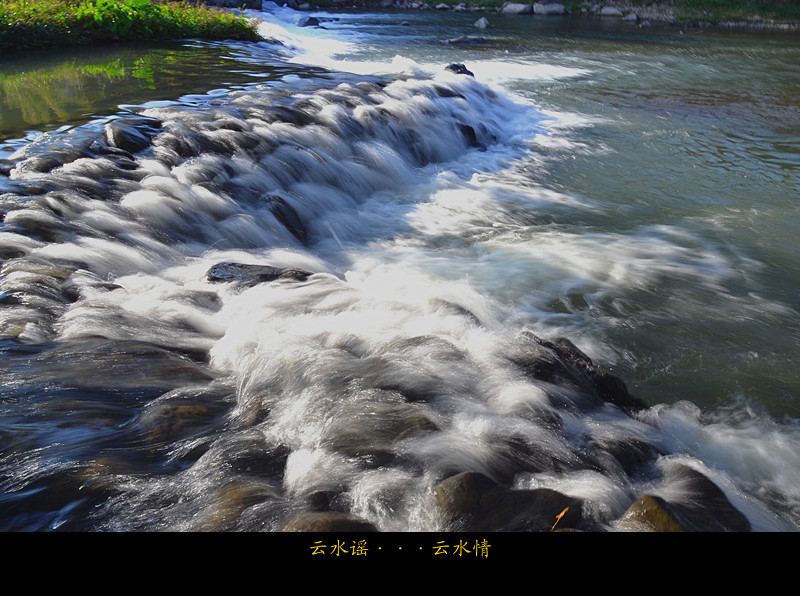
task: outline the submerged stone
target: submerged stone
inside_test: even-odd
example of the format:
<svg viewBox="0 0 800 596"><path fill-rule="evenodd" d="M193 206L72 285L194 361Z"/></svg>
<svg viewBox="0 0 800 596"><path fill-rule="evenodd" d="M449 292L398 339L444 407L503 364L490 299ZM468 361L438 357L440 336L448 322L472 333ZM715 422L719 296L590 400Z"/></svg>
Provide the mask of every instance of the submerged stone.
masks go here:
<svg viewBox="0 0 800 596"><path fill-rule="evenodd" d="M37 373L39 382L53 382L66 386L89 389L112 387L116 390L168 390L187 385L207 382L214 379L205 367L176 352L146 342L91 338L83 340L76 340L56 344L35 358L41 370Z"/></svg>
<svg viewBox="0 0 800 596"><path fill-rule="evenodd" d="M299 20L298 26L303 27L315 27L320 25L320 20L315 17L304 17Z"/></svg>
<svg viewBox="0 0 800 596"><path fill-rule="evenodd" d="M306 229L296 210L284 199L277 195L268 195L264 199L277 219L304 245L308 245L308 234Z"/></svg>
<svg viewBox="0 0 800 596"><path fill-rule="evenodd" d="M485 43L486 39L482 37L465 35L463 35L458 37L445 40L445 43L451 45L479 45Z"/></svg>
<svg viewBox="0 0 800 596"><path fill-rule="evenodd" d="M285 526L283 531L288 532L337 532L344 533L367 532L377 532L378 530L374 525L367 521L352 515L341 512L325 511L327 512L304 512L291 519Z"/></svg>
<svg viewBox="0 0 800 596"><path fill-rule="evenodd" d="M176 389L149 403L138 417L132 429L147 443L169 445L200 430L210 429L229 408L228 402L231 398L230 389L201 385Z"/></svg>
<svg viewBox="0 0 800 596"><path fill-rule="evenodd" d="M413 404L398 400L392 392L378 392L376 400L371 400L365 403L361 401L352 404L343 411L340 418L330 426L329 437L325 442L332 450L353 458L357 458L368 467L390 464L397 457L392 448L400 441L435 431L437 427L420 408ZM382 397L388 401L377 401Z"/></svg>

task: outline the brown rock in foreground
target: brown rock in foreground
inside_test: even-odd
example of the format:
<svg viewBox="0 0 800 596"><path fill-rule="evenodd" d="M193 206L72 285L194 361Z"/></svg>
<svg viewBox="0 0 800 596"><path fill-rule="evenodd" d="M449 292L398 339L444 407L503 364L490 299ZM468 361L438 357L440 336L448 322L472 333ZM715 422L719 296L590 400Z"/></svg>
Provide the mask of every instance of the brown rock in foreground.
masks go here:
<svg viewBox="0 0 800 596"><path fill-rule="evenodd" d="M476 472L464 472L443 480L435 489L437 505L448 523L448 530L472 532L497 531L550 531L557 522L558 529L569 529L590 530L582 515L583 501L549 489L520 490L503 487L484 475Z"/></svg>
<svg viewBox="0 0 800 596"><path fill-rule="evenodd" d="M284 531L289 532L337 532L342 533L365 532L374 532L378 531L371 523L348 514L339 512L307 512L298 515L286 524Z"/></svg>
<svg viewBox="0 0 800 596"><path fill-rule="evenodd" d="M705 476L689 467L680 465L669 471L665 477L666 482L680 484L687 496L680 501L668 501L661 497L653 495L645 495L635 502L618 522L617 529L624 531L670 532L746 532L752 529L746 517L731 504L720 488Z"/></svg>

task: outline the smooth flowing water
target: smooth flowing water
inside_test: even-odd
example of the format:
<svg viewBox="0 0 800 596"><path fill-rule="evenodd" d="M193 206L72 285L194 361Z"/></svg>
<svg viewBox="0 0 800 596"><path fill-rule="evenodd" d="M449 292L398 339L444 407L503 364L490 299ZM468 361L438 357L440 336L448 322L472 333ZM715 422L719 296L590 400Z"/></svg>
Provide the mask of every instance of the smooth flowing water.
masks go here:
<svg viewBox="0 0 800 596"><path fill-rule="evenodd" d="M323 27L298 27L303 14L272 5L255 15L277 44L180 44L124 62L124 52L78 71L104 84L69 110L64 101L19 124L25 103L4 88L2 193L0 349L0 526L7 530L284 530L310 518L365 523L384 531L443 531L466 527L442 505L443 481L471 471L521 495L544 487L581 501L581 517L572 527L596 530L631 529L625 511L645 494L684 503L696 496L677 470L691 468L713 481L756 531L792 531L800 527L800 385L796 219L800 177L800 45L796 36L646 29L622 22L486 15L492 26L478 31L476 13L316 13ZM595 366L622 379L644 408L608 403ZM513 517L477 525L491 530L547 528L552 524ZM17 94L26 66L19 61L1 65ZM444 68L463 63L472 75ZM591 387L575 372L589 370Z"/></svg>

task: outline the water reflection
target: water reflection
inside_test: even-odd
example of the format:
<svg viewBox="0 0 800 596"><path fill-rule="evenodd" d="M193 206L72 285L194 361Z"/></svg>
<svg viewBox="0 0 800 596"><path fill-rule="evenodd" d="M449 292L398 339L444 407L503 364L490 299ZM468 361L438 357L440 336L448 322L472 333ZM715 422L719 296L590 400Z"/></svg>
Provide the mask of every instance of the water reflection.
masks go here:
<svg viewBox="0 0 800 596"><path fill-rule="evenodd" d="M138 104L150 101L177 98L184 94L203 92L214 88L240 85L281 77L289 72L285 66L281 67L266 61L275 50L265 44L233 44L184 42L138 45L123 44L98 48L79 48L6 58L0 66L0 141L23 136L26 132L50 130L65 125L74 125L118 111L119 104Z"/></svg>

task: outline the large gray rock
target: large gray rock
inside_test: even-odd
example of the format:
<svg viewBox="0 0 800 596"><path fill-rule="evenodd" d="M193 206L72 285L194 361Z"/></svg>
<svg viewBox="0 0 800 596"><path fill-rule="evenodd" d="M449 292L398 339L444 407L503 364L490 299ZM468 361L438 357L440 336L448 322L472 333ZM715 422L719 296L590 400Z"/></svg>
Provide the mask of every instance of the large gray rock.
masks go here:
<svg viewBox="0 0 800 596"><path fill-rule="evenodd" d="M527 3L515 3L509 2L504 4L500 11L504 14L517 15L528 14L533 14L533 4Z"/></svg>
<svg viewBox="0 0 800 596"><path fill-rule="evenodd" d="M556 16L565 14L565 10L564 5L558 2L554 2L547 0L542 0L544 1L536 2L533 6L533 10L534 14L547 16L552 15Z"/></svg>
<svg viewBox="0 0 800 596"><path fill-rule="evenodd" d="M619 8L608 6L602 8L600 12L600 16L607 17L623 17L623 12Z"/></svg>

